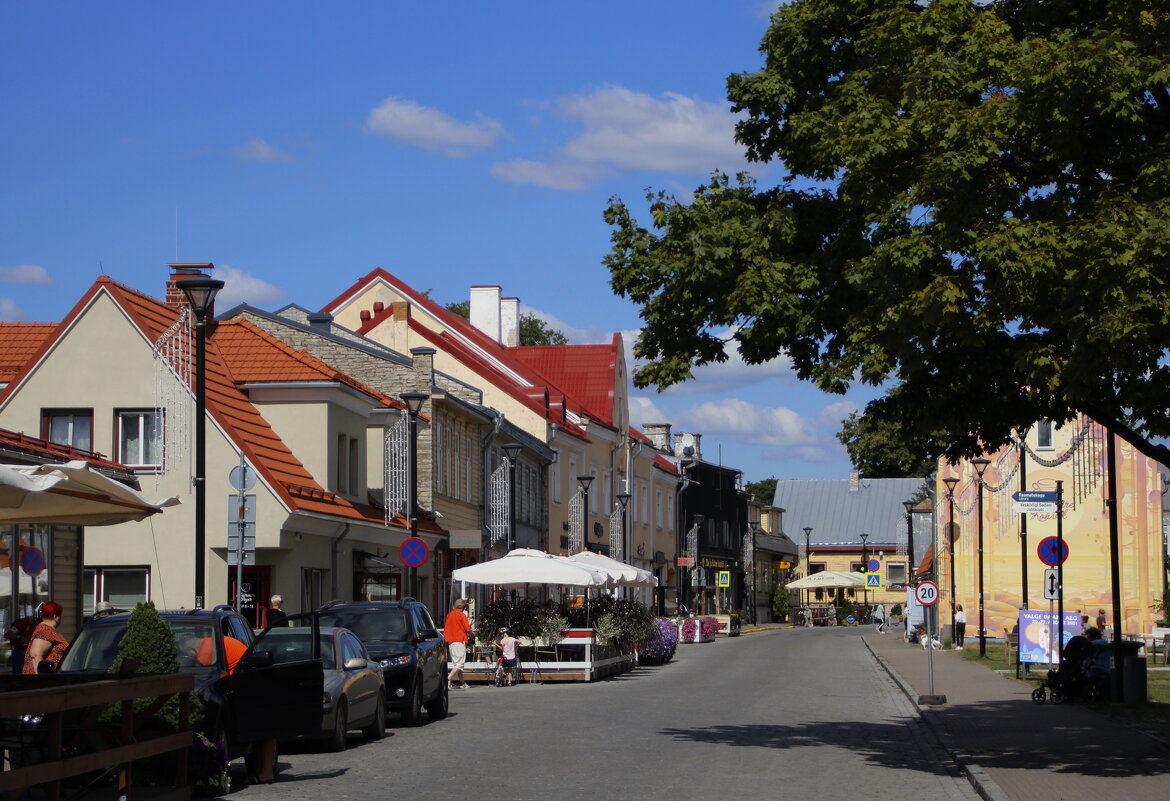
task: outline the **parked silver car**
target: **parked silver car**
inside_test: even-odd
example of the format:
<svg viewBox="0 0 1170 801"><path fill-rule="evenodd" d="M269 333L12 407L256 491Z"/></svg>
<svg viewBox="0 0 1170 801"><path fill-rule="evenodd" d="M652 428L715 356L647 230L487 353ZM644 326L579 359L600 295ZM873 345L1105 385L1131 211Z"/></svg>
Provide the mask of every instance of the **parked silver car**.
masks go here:
<svg viewBox="0 0 1170 801"><path fill-rule="evenodd" d="M324 672L323 715L319 738L325 747L333 751L343 751L347 746L347 732L359 728L366 739L377 740L385 736L386 697L382 669L379 663L371 660L363 645L354 633L345 628L322 626L320 630L320 649ZM307 628L277 628L267 630L264 636L264 649L271 653L275 664L299 660L306 641Z"/></svg>

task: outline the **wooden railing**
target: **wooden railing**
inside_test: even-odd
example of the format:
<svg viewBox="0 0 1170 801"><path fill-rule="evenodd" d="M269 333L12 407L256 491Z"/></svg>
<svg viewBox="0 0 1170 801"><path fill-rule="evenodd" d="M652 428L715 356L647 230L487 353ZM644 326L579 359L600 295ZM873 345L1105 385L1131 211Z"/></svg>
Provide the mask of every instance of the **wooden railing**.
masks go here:
<svg viewBox="0 0 1170 801"><path fill-rule="evenodd" d="M117 777L118 797L131 799L130 774L133 761L170 752L175 754L174 788L163 793L152 787L150 799L190 799L190 789L186 783L188 749L192 742L190 723L190 694L194 685L194 675L180 673L78 682L71 677L49 675L0 677L0 719L5 725L0 745L6 751L5 770L0 775L0 796L19 799L29 787L42 786L46 800L60 800L63 780L94 772L108 772ZM179 731L168 732L144 731L142 725L164 702L177 693L179 697ZM121 724L104 730L95 725L98 713L108 704L121 704ZM149 708L135 715L132 702L145 696L158 698ZM23 716L39 716L43 719L34 726L18 724Z"/></svg>

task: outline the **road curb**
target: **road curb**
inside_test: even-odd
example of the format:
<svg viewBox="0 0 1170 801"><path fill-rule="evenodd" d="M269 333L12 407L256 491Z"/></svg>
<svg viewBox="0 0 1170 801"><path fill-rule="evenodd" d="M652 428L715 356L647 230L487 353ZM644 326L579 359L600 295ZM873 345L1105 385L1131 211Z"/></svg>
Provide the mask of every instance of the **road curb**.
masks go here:
<svg viewBox="0 0 1170 801"><path fill-rule="evenodd" d="M950 756L955 763L966 775L973 789L986 801L1012 801L1005 791L991 778L988 772L955 745L953 736L946 730L932 708L917 704L919 693L885 660L877 653L866 639L862 638L863 643L878 663L882 667L913 705L941 746Z"/></svg>

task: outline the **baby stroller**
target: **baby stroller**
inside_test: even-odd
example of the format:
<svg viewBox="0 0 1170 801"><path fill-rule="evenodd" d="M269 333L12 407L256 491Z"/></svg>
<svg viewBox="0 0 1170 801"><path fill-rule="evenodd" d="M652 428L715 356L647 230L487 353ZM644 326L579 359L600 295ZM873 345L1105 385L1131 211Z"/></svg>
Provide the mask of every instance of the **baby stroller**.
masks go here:
<svg viewBox="0 0 1170 801"><path fill-rule="evenodd" d="M1062 663L1057 669L1048 671L1045 682L1032 692L1032 700L1039 705L1050 697L1052 703L1059 704L1067 700L1074 700L1081 698L1091 701L1095 693L1094 685L1089 680L1086 674L1087 663L1092 653L1092 647L1089 640L1080 634L1070 639L1063 650Z"/></svg>

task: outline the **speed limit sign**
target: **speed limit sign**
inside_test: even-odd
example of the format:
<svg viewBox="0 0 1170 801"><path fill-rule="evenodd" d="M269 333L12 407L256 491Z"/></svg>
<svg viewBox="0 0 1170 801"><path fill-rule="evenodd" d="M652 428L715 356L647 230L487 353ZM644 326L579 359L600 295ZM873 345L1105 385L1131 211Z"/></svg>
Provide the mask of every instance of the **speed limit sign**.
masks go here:
<svg viewBox="0 0 1170 801"><path fill-rule="evenodd" d="M915 596L918 603L924 606L930 606L936 604L939 599L939 590L937 584L931 581L924 581L915 586Z"/></svg>

